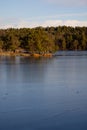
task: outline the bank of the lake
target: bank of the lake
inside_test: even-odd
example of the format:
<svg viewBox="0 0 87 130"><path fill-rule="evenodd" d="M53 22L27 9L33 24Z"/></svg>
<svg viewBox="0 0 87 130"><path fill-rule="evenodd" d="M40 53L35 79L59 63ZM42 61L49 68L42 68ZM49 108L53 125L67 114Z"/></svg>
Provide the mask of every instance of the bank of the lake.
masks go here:
<svg viewBox="0 0 87 130"><path fill-rule="evenodd" d="M34 58L43 57L52 57L54 55L51 53L40 54L38 53L30 53L32 54L28 53L19 52L21 53L9 52L5 52L7 51L3 52L0 52L0 56L18 56L31 57L36 57Z"/></svg>

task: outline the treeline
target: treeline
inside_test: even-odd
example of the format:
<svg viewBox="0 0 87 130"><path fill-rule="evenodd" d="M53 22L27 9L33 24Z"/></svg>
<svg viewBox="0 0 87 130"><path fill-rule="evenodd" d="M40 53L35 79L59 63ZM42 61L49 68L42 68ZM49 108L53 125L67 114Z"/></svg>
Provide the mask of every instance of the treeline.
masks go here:
<svg viewBox="0 0 87 130"><path fill-rule="evenodd" d="M16 52L17 51L24 50L24 51L33 53L34 52L41 53L54 52L58 50L87 50L87 27L72 27L60 26L58 27L47 27L45 28L41 27L31 28L33 29L28 28L14 29L13 28L7 29L0 29L0 51L12 51Z"/></svg>

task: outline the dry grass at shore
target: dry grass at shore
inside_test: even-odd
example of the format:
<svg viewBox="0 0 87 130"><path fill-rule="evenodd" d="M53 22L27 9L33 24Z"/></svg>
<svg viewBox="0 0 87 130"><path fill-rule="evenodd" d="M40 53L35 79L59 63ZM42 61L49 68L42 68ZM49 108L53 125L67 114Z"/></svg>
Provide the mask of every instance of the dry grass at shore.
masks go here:
<svg viewBox="0 0 87 130"><path fill-rule="evenodd" d="M52 54L51 53L43 54L34 53L32 54L24 53L20 53L8 52L0 52L0 56L19 56L32 57L38 58L41 57L52 57Z"/></svg>

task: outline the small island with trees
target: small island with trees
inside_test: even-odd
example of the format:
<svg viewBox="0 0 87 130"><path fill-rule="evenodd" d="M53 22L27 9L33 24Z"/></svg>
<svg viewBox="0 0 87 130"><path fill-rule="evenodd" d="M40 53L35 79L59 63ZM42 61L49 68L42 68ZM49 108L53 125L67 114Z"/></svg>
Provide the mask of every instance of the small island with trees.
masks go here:
<svg viewBox="0 0 87 130"><path fill-rule="evenodd" d="M52 56L53 53L59 50L87 50L87 27L71 27L63 26L59 26L57 27L45 27L27 28L23 28L17 29L13 28L5 29L0 29L0 55L15 55L32 56L37 56L35 57L42 56Z"/></svg>

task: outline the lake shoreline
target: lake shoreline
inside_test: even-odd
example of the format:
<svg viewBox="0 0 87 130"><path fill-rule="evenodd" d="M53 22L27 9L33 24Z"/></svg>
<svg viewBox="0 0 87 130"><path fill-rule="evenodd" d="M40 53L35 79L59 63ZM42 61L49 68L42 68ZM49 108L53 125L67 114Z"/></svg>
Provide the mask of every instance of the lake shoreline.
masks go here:
<svg viewBox="0 0 87 130"><path fill-rule="evenodd" d="M40 57L52 57L54 55L51 53L47 53L43 54L35 53L30 54L28 53L24 53L20 52L22 53L10 52L0 52L0 56L18 56L31 57L39 58Z"/></svg>

